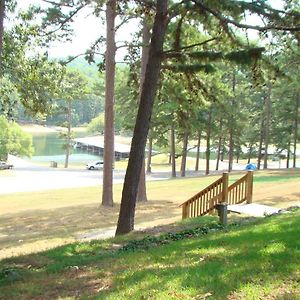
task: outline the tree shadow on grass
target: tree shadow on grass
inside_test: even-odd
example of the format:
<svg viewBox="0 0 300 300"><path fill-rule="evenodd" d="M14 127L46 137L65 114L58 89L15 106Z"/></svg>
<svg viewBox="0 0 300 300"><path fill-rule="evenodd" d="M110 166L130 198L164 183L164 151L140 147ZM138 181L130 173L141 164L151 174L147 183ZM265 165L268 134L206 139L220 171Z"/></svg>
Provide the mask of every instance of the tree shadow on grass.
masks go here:
<svg viewBox="0 0 300 300"><path fill-rule="evenodd" d="M110 274L92 274L91 268L87 278L78 277L77 282L87 287L93 280L102 282L101 292L96 292L90 289L82 292L86 295L98 295L98 299L156 299L163 294L172 299L189 299L210 293L213 299L221 299L235 292L240 293L243 286L252 285L264 287L277 281L283 283L290 278L296 275L299 269L299 254L300 240L294 238L299 232L300 220L290 216L284 216L285 223L277 223L276 218L259 221L263 226L241 227L231 233L222 232L208 236L208 238L193 238L175 242L145 251L126 252L118 256L108 252L98 256L100 246L96 244L87 251L80 252L80 245L71 245L66 248L54 250L47 256L57 261L47 266L47 272L56 272L58 268L65 269L75 263L75 254L81 253L81 260L78 264L78 256L76 262L81 270L81 266L87 269L89 264L99 261L99 265L93 267L95 273L97 269L105 271L110 270ZM65 289L58 294L65 297L77 295L78 290ZM60 276L63 282L68 276ZM105 279L110 283L103 287ZM51 292L46 289L45 295Z"/></svg>
<svg viewBox="0 0 300 300"><path fill-rule="evenodd" d="M98 230L101 232L116 226L120 206L117 204L109 208L101 206L97 204L72 206L54 209L44 210L29 210L13 214L6 214L1 216L0 235L0 258L6 257L13 253L15 255L19 253L28 253L38 251L42 244L42 249L46 249L48 244L49 248L74 241L79 234L86 232ZM164 222L172 222L172 218L179 217L181 212L177 205L168 201L148 201L147 203L138 203L136 214L136 226L144 226L148 224L160 224ZM25 248L28 244L28 249Z"/></svg>
<svg viewBox="0 0 300 300"><path fill-rule="evenodd" d="M294 193L288 194L287 192L287 194L283 196L279 196L265 197L263 199L259 199L252 202L255 203L260 204L267 205L280 208L287 208L289 207L300 203L300 193Z"/></svg>
<svg viewBox="0 0 300 300"><path fill-rule="evenodd" d="M276 218L272 221L277 230L268 230L267 224L258 229L254 226L252 231L247 228L242 228L236 231L234 235L221 233L212 236L204 241L198 238L176 242L172 245L163 246L158 255L157 250L147 251L147 255L143 254L136 255L130 272L120 272L114 279L114 290L110 299L119 298L122 294L124 298L129 297L136 299L142 296L146 299L153 297L158 293L172 292L172 284L176 281L177 292L182 294L182 299L187 299L208 293L212 293L212 299L222 299L234 292L239 292L244 285L254 285L263 287L276 282L283 283L290 278L297 275L300 263L299 254L300 240L295 238L299 232L300 221L287 217L287 222L283 224L276 224ZM107 292L100 295L100 299L105 299L111 293ZM122 286L131 294L123 295ZM141 269L139 265L145 265L146 269ZM276 293L281 291L273 291Z"/></svg>
<svg viewBox="0 0 300 300"><path fill-rule="evenodd" d="M300 259L300 241L297 237L299 233L300 221L295 215L289 214L278 217L272 217L261 220L249 226L242 226L228 232L224 231L204 236L177 241L163 246L153 247L147 251L119 252L108 250L105 245L105 241L93 242L86 244L77 243L61 247L36 255L15 258L7 261L16 264L23 264L23 269L28 273L24 281L14 283L14 289L27 295L32 299L51 299L59 297L92 297L96 299L157 299L164 295L166 299L189 299L210 293L212 299L223 299L235 292L240 293L244 285L255 285L263 289L266 285L278 282L283 283L290 278L296 277L299 269ZM34 257L38 260L44 258L44 267L38 266L32 266L28 269L29 257ZM9 294L8 285L4 285L2 291ZM235 299L246 299L242 296ZM275 289L274 293L280 292Z"/></svg>
<svg viewBox="0 0 300 300"><path fill-rule="evenodd" d="M293 193L294 196L299 198L299 202L300 200L300 193Z"/></svg>

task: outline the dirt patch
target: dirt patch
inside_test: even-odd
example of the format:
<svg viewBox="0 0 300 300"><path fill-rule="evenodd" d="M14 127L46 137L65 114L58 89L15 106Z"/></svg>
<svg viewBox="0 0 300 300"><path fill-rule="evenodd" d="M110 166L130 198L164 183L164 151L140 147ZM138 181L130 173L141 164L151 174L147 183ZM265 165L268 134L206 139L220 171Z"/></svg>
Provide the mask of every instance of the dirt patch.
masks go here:
<svg viewBox="0 0 300 300"><path fill-rule="evenodd" d="M261 185L254 186L254 202L256 203L268 205L280 208L286 208L300 203L300 189L299 185L300 185L299 181L294 181L290 182L277 182L273 184L268 185L264 185L260 184Z"/></svg>

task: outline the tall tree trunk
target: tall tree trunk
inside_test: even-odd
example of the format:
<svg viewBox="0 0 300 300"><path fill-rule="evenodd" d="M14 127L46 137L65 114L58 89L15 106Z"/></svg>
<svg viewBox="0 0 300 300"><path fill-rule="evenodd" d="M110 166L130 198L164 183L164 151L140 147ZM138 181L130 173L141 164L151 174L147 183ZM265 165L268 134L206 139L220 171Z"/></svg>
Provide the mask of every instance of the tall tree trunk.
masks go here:
<svg viewBox="0 0 300 300"><path fill-rule="evenodd" d="M115 75L115 55L116 51L115 38L115 28L116 6L116 0L108 0L106 4L106 44L105 69L105 117L104 140L104 152L103 158L104 162L103 171L103 182L102 205L107 206L113 206L113 175L114 153L114 97Z"/></svg>
<svg viewBox="0 0 300 300"><path fill-rule="evenodd" d="M149 58L146 70L145 79L143 85L139 107L131 145L131 149L123 187L120 210L116 234L117 235L128 233L134 229L134 221L136 200L139 178L144 158L145 148L150 122L154 100L156 92L161 65L164 39L168 20L167 16L168 0L157 0L156 11L149 52Z"/></svg>
<svg viewBox="0 0 300 300"><path fill-rule="evenodd" d="M201 131L198 131L197 142L197 147L196 158L195 171L199 171L199 165L200 153L201 137L201 133L202 135Z"/></svg>
<svg viewBox="0 0 300 300"><path fill-rule="evenodd" d="M175 133L174 126L172 123L171 132L171 136L170 134L171 140L171 155L172 161L171 159L172 167L172 177L175 178L176 176L176 156L175 139Z"/></svg>
<svg viewBox="0 0 300 300"><path fill-rule="evenodd" d="M233 160L234 152L233 154L234 148L233 131L232 127L230 130L229 137L229 155L228 162L229 160L228 165L228 172L231 172L232 170Z"/></svg>
<svg viewBox="0 0 300 300"><path fill-rule="evenodd" d="M149 139L148 137L149 145L148 150L147 167L147 174L151 174L152 170L151 163L152 165L152 152L153 140L151 131L149 131Z"/></svg>
<svg viewBox="0 0 300 300"><path fill-rule="evenodd" d="M221 156L222 140L223 141L222 137L219 137L218 144L217 155L216 162L216 166L215 170L219 170L219 167Z"/></svg>
<svg viewBox="0 0 300 300"><path fill-rule="evenodd" d="M217 156L216 165L216 170L220 169L219 168L219 163L221 154L222 142L223 139L221 134L220 134L218 142ZM220 119L219 129L220 133L222 133L223 121L224 120Z"/></svg>
<svg viewBox="0 0 300 300"><path fill-rule="evenodd" d="M264 143L265 147L264 156L264 161L263 168L266 169L267 169L268 165L268 155L269 137L270 128L271 112L271 91L272 87L271 82L268 82L268 89L267 94L265 100L265 112L266 110L265 122L264 131L265 129L264 138Z"/></svg>
<svg viewBox="0 0 300 300"><path fill-rule="evenodd" d="M249 164L251 160L252 153L253 149L253 144L251 143L249 144L248 157L247 164Z"/></svg>
<svg viewBox="0 0 300 300"><path fill-rule="evenodd" d="M223 142L222 149L220 157L220 161L223 162L224 161L224 157L226 150L225 144L225 140L223 137Z"/></svg>
<svg viewBox="0 0 300 300"><path fill-rule="evenodd" d="M229 159L228 168L228 172L231 172L232 170L234 154L234 134L233 123L234 117L233 113L231 113L231 117L229 123L230 128L229 133L229 156L228 161ZM234 96L233 97L235 97L236 81L235 71L233 68L232 79L232 91ZM235 104L235 98L234 98L231 101L231 105L233 111Z"/></svg>
<svg viewBox="0 0 300 300"><path fill-rule="evenodd" d="M295 103L295 112L294 125L293 142L293 168L296 168L296 152L297 148L298 134L299 114L299 97L297 94L296 98L297 96Z"/></svg>
<svg viewBox="0 0 300 300"><path fill-rule="evenodd" d="M208 122L207 127L206 144L206 168L205 173L207 176L210 172L210 146L211 130L212 114L211 107L208 113Z"/></svg>
<svg viewBox="0 0 300 300"><path fill-rule="evenodd" d="M67 131L66 148L66 152L64 168L68 168L70 152L71 134L71 100L67 100Z"/></svg>
<svg viewBox="0 0 300 300"><path fill-rule="evenodd" d="M149 44L151 36L150 31L150 29L148 25L148 15L146 14L143 19L143 23L142 42L143 46L142 47L141 66L140 87L140 96L141 94L142 88L145 77L146 67L148 62L149 54ZM145 160L143 160L143 161L139 182L137 196L137 201L140 202L146 202L147 200L146 186L145 165Z"/></svg>
<svg viewBox="0 0 300 300"><path fill-rule="evenodd" d="M145 162L145 158L142 163L141 173L140 176L138 188L137 194L136 198L137 197L136 201L139 202L145 202L147 201L146 186L146 177Z"/></svg>
<svg viewBox="0 0 300 300"><path fill-rule="evenodd" d="M2 60L3 42L4 27L5 9L5 4L6 0L0 0L0 68L2 65Z"/></svg>
<svg viewBox="0 0 300 300"><path fill-rule="evenodd" d="M186 167L187 153L188 141L188 137L189 135L187 131L184 133L183 142L182 154L181 167L181 177L185 177L186 173Z"/></svg>
<svg viewBox="0 0 300 300"><path fill-rule="evenodd" d="M289 168L290 156L290 150L291 142L289 138L289 140L287 150L287 155L286 168Z"/></svg>
<svg viewBox="0 0 300 300"><path fill-rule="evenodd" d="M240 151L237 151L236 158L236 163L239 163Z"/></svg>
<svg viewBox="0 0 300 300"><path fill-rule="evenodd" d="M262 146L264 138L264 119L263 112L262 112L260 128L260 136L258 150L258 160L257 169L259 170L261 166L262 149Z"/></svg>

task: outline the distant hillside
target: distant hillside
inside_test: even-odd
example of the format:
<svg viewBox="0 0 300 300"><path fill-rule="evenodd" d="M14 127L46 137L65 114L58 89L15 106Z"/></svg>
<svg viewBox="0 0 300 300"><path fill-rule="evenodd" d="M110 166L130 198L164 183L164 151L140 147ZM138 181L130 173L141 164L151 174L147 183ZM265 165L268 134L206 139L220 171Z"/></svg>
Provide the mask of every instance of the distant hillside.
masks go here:
<svg viewBox="0 0 300 300"><path fill-rule="evenodd" d="M92 79L96 79L98 77L99 73L97 64L98 62L91 64L90 64L86 61L84 57L81 57L77 58L68 64L68 66L69 68L77 70L82 73L88 77ZM63 61L69 59L65 57L55 59L58 61Z"/></svg>
<svg viewBox="0 0 300 300"><path fill-rule="evenodd" d="M100 61L99 59L97 62L90 64L86 61L84 57L80 57L78 58L77 58L68 64L68 67L79 71L88 77L92 79L96 79L99 75L98 67L97 65ZM117 64L116 66L117 70L123 70L127 68L127 65L125 64ZM68 58L61 57L63 58L58 58L58 60L65 60Z"/></svg>
<svg viewBox="0 0 300 300"><path fill-rule="evenodd" d="M68 65L70 68L78 70L90 78L95 78L97 77L99 73L97 63L90 64L82 57L78 58L77 58L68 64Z"/></svg>

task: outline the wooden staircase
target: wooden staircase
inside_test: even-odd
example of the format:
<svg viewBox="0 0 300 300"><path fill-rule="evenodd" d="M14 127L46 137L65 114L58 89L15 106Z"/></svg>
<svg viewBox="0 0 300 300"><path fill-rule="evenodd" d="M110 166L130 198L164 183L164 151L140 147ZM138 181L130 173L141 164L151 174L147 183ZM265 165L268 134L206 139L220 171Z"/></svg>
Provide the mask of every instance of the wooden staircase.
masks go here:
<svg viewBox="0 0 300 300"><path fill-rule="evenodd" d="M215 210L218 203L222 203L223 202L232 205L241 203L245 201L248 203L252 203L253 185L253 171L248 171L246 175L245 175L234 183L228 187L228 180L229 176L228 173L223 173L222 177L180 205L182 208L182 219L201 216L208 214L212 214Z"/></svg>

